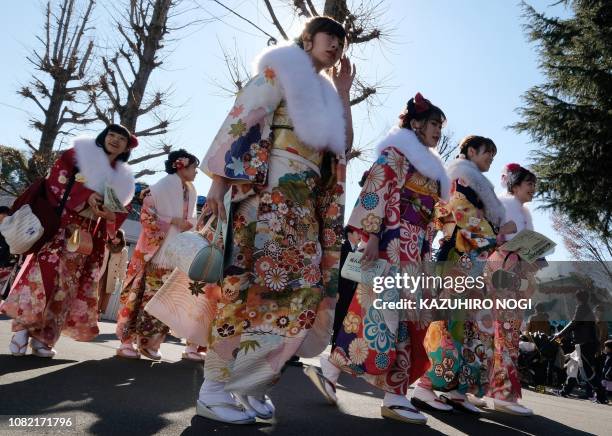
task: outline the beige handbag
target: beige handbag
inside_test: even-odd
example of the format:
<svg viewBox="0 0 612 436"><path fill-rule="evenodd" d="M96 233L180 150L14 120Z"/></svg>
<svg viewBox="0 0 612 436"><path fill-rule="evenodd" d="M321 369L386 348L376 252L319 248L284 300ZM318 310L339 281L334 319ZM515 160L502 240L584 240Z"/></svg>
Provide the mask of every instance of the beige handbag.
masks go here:
<svg viewBox="0 0 612 436"><path fill-rule="evenodd" d="M188 273L194 258L200 250L209 245L209 241L203 236L209 230L214 217L211 217L202 229L198 231L188 231L182 232L176 235L170 240L165 248L164 253L168 265L179 269L185 273Z"/></svg>
<svg viewBox="0 0 612 436"><path fill-rule="evenodd" d="M225 248L229 242L228 235L231 224L231 211L226 218L225 222L218 220L211 243L203 235L208 232L215 217L211 216L203 228L199 231L189 231L180 233L171 239L165 249L165 256L169 264L188 274L191 280L208 283L219 283L223 277ZM231 204L227 202L226 206L229 213Z"/></svg>
<svg viewBox="0 0 612 436"><path fill-rule="evenodd" d="M191 342L203 346L207 346L212 322L216 314L217 300L211 296L204 293L203 288L204 284L191 282L185 272L176 268L162 286L155 294L145 307L145 311L161 321L171 329L174 336L184 338Z"/></svg>
<svg viewBox="0 0 612 436"><path fill-rule="evenodd" d="M5 217L0 226L0 232L9 246L11 254L25 254L43 235L44 229L38 217L32 211L30 206L27 203L10 216Z"/></svg>
<svg viewBox="0 0 612 436"><path fill-rule="evenodd" d="M91 220L87 230L83 230L80 226L69 226L69 230L71 234L66 243L66 249L70 252L74 252L85 255L90 255L93 249L93 244L92 235L89 231L89 227L91 226ZM95 233L99 224L100 220L98 217L96 225L94 229L94 233Z"/></svg>

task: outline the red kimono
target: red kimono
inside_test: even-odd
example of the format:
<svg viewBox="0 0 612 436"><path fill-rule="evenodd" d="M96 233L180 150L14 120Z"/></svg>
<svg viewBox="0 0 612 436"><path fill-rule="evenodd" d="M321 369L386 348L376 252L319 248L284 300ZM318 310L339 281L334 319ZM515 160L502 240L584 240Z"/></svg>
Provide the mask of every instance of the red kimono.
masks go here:
<svg viewBox="0 0 612 436"><path fill-rule="evenodd" d="M0 307L1 312L13 318L13 332L27 328L31 336L50 346L54 346L62 332L76 340L85 341L95 338L99 332L97 324L98 283L96 279L103 258L105 238L127 219L127 214L117 214L116 223L108 223L104 220L98 221L90 212L87 200L95 192L104 195L104 185L111 185L124 205L129 204L134 192L134 179L128 165L122 162L116 162L111 166L102 148L96 146L94 140L89 138L76 138L74 142L74 147L64 152L54 164L46 180L47 196L53 206L58 206L63 196L69 180L76 168L75 180L62 213L60 228L55 237L45 244L38 253L28 256L15 280L8 298ZM92 235L93 247L90 255L69 252L66 248L69 227L79 227Z"/></svg>

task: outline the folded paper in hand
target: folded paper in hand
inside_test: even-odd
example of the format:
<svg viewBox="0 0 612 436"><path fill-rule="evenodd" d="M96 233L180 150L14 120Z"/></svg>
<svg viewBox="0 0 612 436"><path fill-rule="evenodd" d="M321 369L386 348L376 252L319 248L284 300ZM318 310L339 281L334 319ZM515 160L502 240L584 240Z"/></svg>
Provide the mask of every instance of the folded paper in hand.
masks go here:
<svg viewBox="0 0 612 436"><path fill-rule="evenodd" d="M104 202L104 208L114 213L127 213L127 210L118 199L116 194L112 187L106 185L105 189Z"/></svg>
<svg viewBox="0 0 612 436"><path fill-rule="evenodd" d="M363 265L362 262L363 253L357 252L349 253L341 270L341 276L349 280L368 285L372 285L375 277L382 276L387 268L387 261L383 259L379 259L367 265Z"/></svg>
<svg viewBox="0 0 612 436"><path fill-rule="evenodd" d="M509 241L504 244L499 248L502 250L516 252L522 259L530 264L543 257L553 252L556 245L556 243L545 236L537 232L529 230L522 230Z"/></svg>

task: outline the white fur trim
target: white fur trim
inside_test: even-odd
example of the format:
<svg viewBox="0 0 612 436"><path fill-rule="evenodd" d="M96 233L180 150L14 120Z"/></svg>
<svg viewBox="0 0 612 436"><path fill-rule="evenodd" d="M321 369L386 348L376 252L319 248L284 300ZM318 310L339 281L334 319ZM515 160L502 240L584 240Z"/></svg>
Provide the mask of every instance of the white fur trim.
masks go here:
<svg viewBox="0 0 612 436"><path fill-rule="evenodd" d="M395 126L390 130L388 134L378 145L376 151L378 157L387 147L394 147L398 149L421 174L430 179L439 181L441 190L441 199L448 201L450 189L450 180L447 174L442 161L437 151L422 144L413 131Z"/></svg>
<svg viewBox="0 0 612 436"><path fill-rule="evenodd" d="M344 154L346 146L345 118L343 106L335 87L326 75L317 73L309 56L304 50L294 44L271 47L262 53L254 61L254 74L262 74L268 66L274 70L285 95L288 113L293 123L295 133L303 142L318 150L328 149L336 154Z"/></svg>
<svg viewBox="0 0 612 436"><path fill-rule="evenodd" d="M157 213L162 216L170 218L183 216L183 193L182 182L180 178L177 174L168 174L150 187L150 193L153 199ZM176 235L180 233L178 226L172 224L161 246L152 259L151 262L159 266L169 268L174 266L168 260L166 254L166 248L170 240ZM195 227L196 222L196 210L197 194L195 189L191 183L187 183L187 187L189 192L188 209L187 217Z"/></svg>
<svg viewBox="0 0 612 436"><path fill-rule="evenodd" d="M80 172L85 178L84 186L104 196L106 184L111 186L124 206L130 203L135 192L135 180L130 166L126 163L120 161L116 161L115 168L111 166L107 156L103 149L97 146L94 138L88 137L77 137L72 142L75 150L76 162Z"/></svg>
<svg viewBox="0 0 612 436"><path fill-rule="evenodd" d="M504 193L499 198L505 209L505 222L514 221L517 227L517 231L518 232L506 235L506 240L510 240L519 232L525 229L534 231L532 219L529 209L522 204L518 199L509 193Z"/></svg>
<svg viewBox="0 0 612 436"><path fill-rule="evenodd" d="M479 198L484 204L485 216L494 226L499 226L503 223L505 212L504 208L502 204L495 193L493 185L482 173L474 163L467 159L459 158L452 161L447 167L447 173L449 177L453 181L460 178L467 182L469 186L477 194Z"/></svg>

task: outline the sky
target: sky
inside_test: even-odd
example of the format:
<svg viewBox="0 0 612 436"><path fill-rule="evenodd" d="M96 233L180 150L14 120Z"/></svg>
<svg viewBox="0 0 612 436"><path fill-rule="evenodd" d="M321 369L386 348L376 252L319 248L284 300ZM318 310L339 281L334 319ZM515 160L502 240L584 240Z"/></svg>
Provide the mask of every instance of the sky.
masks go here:
<svg viewBox="0 0 612 436"><path fill-rule="evenodd" d="M355 146L371 151L397 119L409 98L420 92L445 112L448 120L445 132L452 134L455 144L466 135L474 134L491 137L498 146L498 153L487 175L501 194L500 176L503 166L511 161L528 166L531 151L538 148L527 135L518 134L507 127L520 119L515 109L521 105L521 95L531 87L546 81L539 70L536 46L528 40L522 27L525 22L519 3L512 0L385 0L377 9L377 20L388 33L382 42L373 42L353 48L349 52L361 78L367 82L384 84L372 105L361 104L353 108ZM219 88L218 83L229 86L230 82L222 54L221 45L239 54L247 66L266 45L268 37L211 0L184 0L182 11L170 24L179 27L194 20L202 21L174 34L167 43L162 68L152 74L150 90L171 89L169 113L175 121L165 140L200 157L204 155L232 105L233 99ZM43 6L40 0L29 0L5 4L0 20L3 61L0 70L0 144L23 148L22 135L37 141L39 134L28 128L28 118L39 114L33 102L25 100L15 93L35 71L26 58L37 45L36 36L42 34ZM103 46L118 38L109 20L117 1L97 0L92 26L97 37L94 62L106 53ZM264 2L257 0L222 0L221 2L256 24L270 34L280 37L268 16ZM552 228L548 212L536 209L542 204L537 200L529 205L533 215L535 229L557 242L556 252L548 260L571 260L560 238ZM358 181L373 159L371 153L365 153L365 161L351 161L347 176L347 219L359 193ZM272 1L279 19L291 37L298 35L302 21L293 16L287 2ZM550 6L551 0L529 0L536 10L555 16L566 16L570 13L562 6ZM199 173L195 184L199 194L206 195L211 180ZM146 163L152 169L163 170L163 158ZM101 129L95 125L78 133L93 134ZM160 173L143 179L149 184L164 175ZM153 122L144 118L137 127L146 128Z"/></svg>

